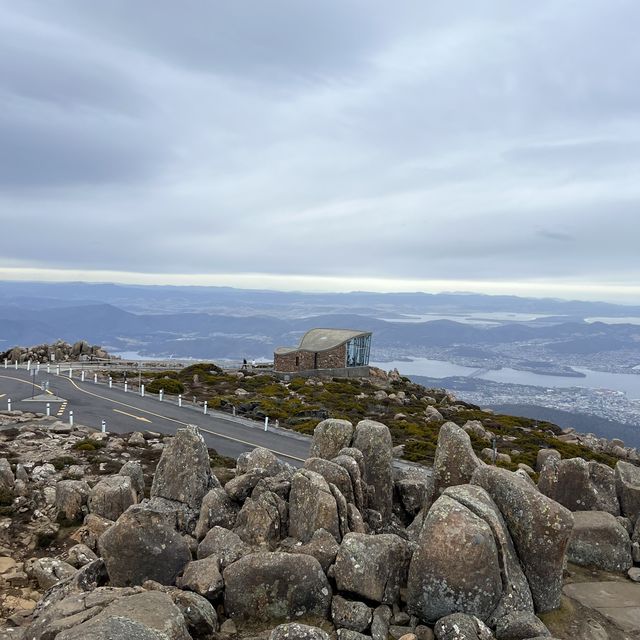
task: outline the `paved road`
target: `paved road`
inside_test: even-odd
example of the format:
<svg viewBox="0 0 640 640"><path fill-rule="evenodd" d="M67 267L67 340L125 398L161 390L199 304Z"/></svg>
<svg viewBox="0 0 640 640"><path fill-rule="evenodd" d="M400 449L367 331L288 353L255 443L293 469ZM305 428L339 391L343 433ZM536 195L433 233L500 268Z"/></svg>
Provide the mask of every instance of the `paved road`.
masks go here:
<svg viewBox="0 0 640 640"><path fill-rule="evenodd" d="M85 382L62 375L48 374L42 368L35 379L35 389L30 373L22 369L0 368L0 410L7 410L7 400L11 397L12 409L45 412L45 402L30 402L31 395L42 395L44 382L49 381L49 395L51 414L66 422L69 418L69 412L73 411L74 422L99 429L102 421L106 420L107 430L118 433L146 430L170 434L182 425L195 424L199 426L208 445L224 455L235 457L258 446L262 446L271 450L282 459L296 466L301 466L309 451L310 438L284 429L274 429L270 426L266 433L260 424L218 413L204 415L201 408L197 409L158 401L155 397L141 397L135 393L124 393L121 388L109 389L106 384L94 384L92 380ZM65 403L53 402L55 396L64 399Z"/></svg>

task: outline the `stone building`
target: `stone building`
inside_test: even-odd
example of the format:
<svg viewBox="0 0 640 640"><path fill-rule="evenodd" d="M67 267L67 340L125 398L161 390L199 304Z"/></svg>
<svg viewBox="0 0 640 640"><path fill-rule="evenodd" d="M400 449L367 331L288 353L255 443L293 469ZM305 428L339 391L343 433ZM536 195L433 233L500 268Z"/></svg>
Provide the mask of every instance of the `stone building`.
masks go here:
<svg viewBox="0 0 640 640"><path fill-rule="evenodd" d="M303 336L298 347L278 347L274 353L274 371L287 373L298 372L313 372L325 370L330 370L337 375L341 373L356 372L360 375L368 373L368 366L370 353L371 333L363 331L338 329L329 329L317 328L309 331Z"/></svg>

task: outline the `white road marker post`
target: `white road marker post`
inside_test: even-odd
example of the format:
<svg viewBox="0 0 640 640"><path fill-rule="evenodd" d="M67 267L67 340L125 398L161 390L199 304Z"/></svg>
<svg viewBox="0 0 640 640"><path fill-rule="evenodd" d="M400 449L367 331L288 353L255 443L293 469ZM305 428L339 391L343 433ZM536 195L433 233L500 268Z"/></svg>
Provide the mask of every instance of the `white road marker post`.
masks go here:
<svg viewBox="0 0 640 640"><path fill-rule="evenodd" d="M232 408L232 414L235 418L236 414L236 409L235 404Z"/></svg>
<svg viewBox="0 0 640 640"><path fill-rule="evenodd" d="M68 375L69 379L72 379L73 371L71 365L68 372Z"/></svg>
<svg viewBox="0 0 640 640"><path fill-rule="evenodd" d="M31 360L29 359L27 363L27 371L30 371L31 369Z"/></svg>
<svg viewBox="0 0 640 640"><path fill-rule="evenodd" d="M94 384L97 384L98 380L98 378L97 373L94 373Z"/></svg>
<svg viewBox="0 0 640 640"><path fill-rule="evenodd" d="M8 367L8 360L6 357L4 360L4 368L7 369Z"/></svg>
<svg viewBox="0 0 640 640"><path fill-rule="evenodd" d="M51 413L50 412L50 404L48 401L46 404L46 416L49 417L50 417Z"/></svg>
<svg viewBox="0 0 640 640"><path fill-rule="evenodd" d="M36 364L36 373L39 373L40 369L40 364L39 360Z"/></svg>
<svg viewBox="0 0 640 640"><path fill-rule="evenodd" d="M106 433L106 421L103 419L101 422L101 431L102 433Z"/></svg>
<svg viewBox="0 0 640 640"><path fill-rule="evenodd" d="M108 381L109 388L111 389L113 384L113 381L111 376L109 376Z"/></svg>
<svg viewBox="0 0 640 640"><path fill-rule="evenodd" d="M47 374L50 374L50 363L47 363Z"/></svg>
<svg viewBox="0 0 640 640"><path fill-rule="evenodd" d="M145 386L146 385L142 384L140 386L140 396L143 397L145 396Z"/></svg>
<svg viewBox="0 0 640 640"><path fill-rule="evenodd" d="M128 387L128 383L125 379L124 384L124 392L127 393Z"/></svg>
<svg viewBox="0 0 640 640"><path fill-rule="evenodd" d="M205 399L203 408L203 412L206 416L207 412L207 404L208 404L206 400Z"/></svg>
<svg viewBox="0 0 640 640"><path fill-rule="evenodd" d="M165 390L161 389L159 391L159 401L162 402L163 400L164 391Z"/></svg>
<svg viewBox="0 0 640 640"><path fill-rule="evenodd" d="M60 376L60 365L58 365L60 364L56 365L56 375Z"/></svg>
<svg viewBox="0 0 640 640"><path fill-rule="evenodd" d="M11 411L11 398L8 398L7 402L8 406L8 411Z"/></svg>
<svg viewBox="0 0 640 640"><path fill-rule="evenodd" d="M178 396L178 407L182 407L182 396L180 393Z"/></svg>
<svg viewBox="0 0 640 640"><path fill-rule="evenodd" d="M264 429L265 433L268 429L269 417L267 416L265 416Z"/></svg>
<svg viewBox="0 0 640 640"><path fill-rule="evenodd" d="M69 412L69 425L72 426L73 426L74 422L73 412L71 409Z"/></svg>
<svg viewBox="0 0 640 640"><path fill-rule="evenodd" d="M15 364L15 368L17 371L18 367L18 362L16 359Z"/></svg>
<svg viewBox="0 0 640 640"><path fill-rule="evenodd" d="M81 372L81 382L84 382L85 380L85 372L83 369Z"/></svg>

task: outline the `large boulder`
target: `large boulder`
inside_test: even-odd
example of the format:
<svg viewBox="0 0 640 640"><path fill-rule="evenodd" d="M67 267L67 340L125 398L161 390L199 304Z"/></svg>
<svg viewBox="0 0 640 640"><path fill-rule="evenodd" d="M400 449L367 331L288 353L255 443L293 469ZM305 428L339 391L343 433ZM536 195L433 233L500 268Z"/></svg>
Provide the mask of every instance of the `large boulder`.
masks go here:
<svg viewBox="0 0 640 640"><path fill-rule="evenodd" d="M244 542L237 534L224 528L215 526L209 531L198 547L197 554L198 559L203 559L211 556L215 557L221 570L227 566L235 562L244 555L248 555L251 551L251 547Z"/></svg>
<svg viewBox="0 0 640 640"><path fill-rule="evenodd" d="M557 450L553 449L540 449L537 454L536 463L536 470L541 473L543 469L546 464L551 461L559 461L561 458L561 454Z"/></svg>
<svg viewBox="0 0 640 640"><path fill-rule="evenodd" d="M291 553L298 553L312 556L319 561L325 573L329 570L329 568L335 561L339 549L339 545L333 535L324 529L318 529L313 534L310 540L305 544L295 544L290 550Z"/></svg>
<svg viewBox="0 0 640 640"><path fill-rule="evenodd" d="M513 611L533 613L534 609L533 600L527 579L522 569L506 524L496 505L482 488L472 485L460 485L447 488L443 494L455 500L466 507L485 522L491 528L499 557L499 563L503 588L502 596L498 604L486 621L492 628L498 619Z"/></svg>
<svg viewBox="0 0 640 640"><path fill-rule="evenodd" d="M478 469L473 475L472 483L482 487L488 493L499 509L507 525L519 558L530 587L536 610L544 612L557 608L560 603L562 588L562 575L565 552L573 525L573 517L569 510L542 494L525 480L512 472L494 467L485 466Z"/></svg>
<svg viewBox="0 0 640 640"><path fill-rule="evenodd" d="M279 461L273 452L263 447L259 447L249 452L243 453L237 458L236 475L242 475L253 469L259 468L264 469L271 475L276 475L286 469L287 465Z"/></svg>
<svg viewBox="0 0 640 640"><path fill-rule="evenodd" d="M235 532L247 543L256 545L265 544L272 546L287 535L288 509L287 503L278 495L268 490L259 494L255 499L251 498L246 500L237 517Z"/></svg>
<svg viewBox="0 0 640 640"><path fill-rule="evenodd" d="M353 447L360 450L364 456L365 468L364 480L372 489L369 495L368 507L379 512L383 518L383 523L387 523L390 519L392 511L393 485L392 465L393 457L393 445L391 435L387 426L381 423L370 420L362 420L356 427L353 442Z"/></svg>
<svg viewBox="0 0 640 640"><path fill-rule="evenodd" d="M224 586L217 559L213 555L204 559L192 561L187 564L182 575L177 578L175 585L181 589L192 591L204 597L209 600L215 600L222 591Z"/></svg>
<svg viewBox="0 0 640 640"><path fill-rule="evenodd" d="M199 517L196 525L194 534L197 540L201 540L212 527L219 526L230 529L235 526L236 518L240 507L236 502L232 500L223 488L217 487L209 491L204 497L202 501Z"/></svg>
<svg viewBox="0 0 640 640"><path fill-rule="evenodd" d="M346 420L328 419L321 422L315 427L309 457L317 457L330 460L339 454L340 450L350 446L353 437L354 429L353 425Z"/></svg>
<svg viewBox="0 0 640 640"><path fill-rule="evenodd" d="M329 640L329 636L327 632L317 627L296 623L284 623L274 628L269 636L269 640Z"/></svg>
<svg viewBox="0 0 640 640"><path fill-rule="evenodd" d="M502 617L496 624L496 640L521 640L525 638L536 638L545 637L550 638L551 634L543 622L533 614L519 611L515 611Z"/></svg>
<svg viewBox="0 0 640 640"><path fill-rule="evenodd" d="M63 518L69 522L74 523L82 521L87 513L87 503L90 492L90 487L85 481L73 480L62 480L56 483L56 491L55 502L58 519Z"/></svg>
<svg viewBox="0 0 640 640"><path fill-rule="evenodd" d="M341 596L337 595L333 597L331 608L331 615L335 627L350 629L362 633L368 629L371 623L372 619L373 610L363 602L345 599Z"/></svg>
<svg viewBox="0 0 640 640"><path fill-rule="evenodd" d="M433 495L436 499L447 487L469 483L474 472L485 464L474 454L469 435L453 422L446 422L440 428L433 466L434 490Z"/></svg>
<svg viewBox="0 0 640 640"><path fill-rule="evenodd" d="M581 458L573 458L563 460L551 457L544 466L540 474L538 485L540 491L572 511L606 511L615 516L620 515L614 472L609 466L593 461L588 462Z"/></svg>
<svg viewBox="0 0 640 640"><path fill-rule="evenodd" d="M193 425L189 425L179 430L164 449L156 469L151 490L151 496L164 498L182 503L199 512L203 498L210 489L219 484L212 474L207 447L197 427Z"/></svg>
<svg viewBox="0 0 640 640"><path fill-rule="evenodd" d="M191 555L188 543L168 522L166 513L154 509L149 505L133 505L121 516L116 523L103 533L98 542L99 553L103 558L111 584L115 586L141 585L147 580L153 580L166 585L172 585L180 572L191 559Z"/></svg>
<svg viewBox="0 0 640 640"><path fill-rule="evenodd" d="M313 457L306 460L304 468L315 472L323 476L328 483L336 485L349 504L355 502L353 487L350 474L343 466L332 461L326 460L321 458ZM354 465L358 465L353 461Z"/></svg>
<svg viewBox="0 0 640 640"><path fill-rule="evenodd" d="M631 541L627 531L611 513L599 511L578 511L573 514L574 524L567 551L568 560L579 565L610 571L626 572L633 564L631 549Z"/></svg>
<svg viewBox="0 0 640 640"><path fill-rule="evenodd" d="M630 463L622 461L618 461L615 468L615 472L616 488L621 510L621 514L629 518L635 523L640 513L640 468Z"/></svg>
<svg viewBox="0 0 640 640"><path fill-rule="evenodd" d="M395 494L404 511L410 518L414 518L420 510L431 505L433 497L434 483L432 472L422 467L413 467L415 468L402 469L397 472L397 476L394 485Z"/></svg>
<svg viewBox="0 0 640 640"><path fill-rule="evenodd" d="M462 613L454 613L440 619L434 627L434 632L436 640L494 640L494 637L489 628L480 620L474 616Z"/></svg>
<svg viewBox="0 0 640 640"><path fill-rule="evenodd" d="M303 542L308 542L316 530L323 528L333 535L339 542L340 532L338 512L336 501L326 480L319 474L304 468L295 473L292 479L289 501L289 535Z"/></svg>
<svg viewBox="0 0 640 640"><path fill-rule="evenodd" d="M239 625L268 625L293 619L300 621L316 621L328 617L332 594L330 585L318 561L310 556L289 554L278 552L266 552L248 555L227 567L223 573L225 587L224 594L225 613Z"/></svg>
<svg viewBox="0 0 640 640"><path fill-rule="evenodd" d="M148 591L120 598L110 604L94 617L68 631L64 631L56 636L57 640L123 640L133 638L179 640L191 640L182 613L168 594L158 591ZM125 631L131 635L124 635Z"/></svg>
<svg viewBox="0 0 640 640"><path fill-rule="evenodd" d="M110 520L115 520L131 506L137 502L137 494L132 484L130 477L125 475L113 475L105 478L99 481L91 490L88 499L89 510L93 513Z"/></svg>
<svg viewBox="0 0 640 640"><path fill-rule="evenodd" d="M128 476L131 480L132 487L136 493L137 498L136 502L140 502L144 498L145 486L144 476L141 464L137 461L127 461L121 468L118 473L120 476Z"/></svg>
<svg viewBox="0 0 640 640"><path fill-rule="evenodd" d="M349 592L380 603L393 604L398 600L400 588L406 579L410 554L406 541L394 534L371 535L355 533L350 533L343 538L335 561L334 572L337 589L342 592Z"/></svg>
<svg viewBox="0 0 640 640"><path fill-rule="evenodd" d="M483 620L487 619L499 604L503 593L499 556L492 530L488 524L465 506L447 495L439 497L426 515L418 543L418 550L414 552L409 569L407 600L409 610L423 620L432 623L450 614L461 612L474 615Z"/></svg>

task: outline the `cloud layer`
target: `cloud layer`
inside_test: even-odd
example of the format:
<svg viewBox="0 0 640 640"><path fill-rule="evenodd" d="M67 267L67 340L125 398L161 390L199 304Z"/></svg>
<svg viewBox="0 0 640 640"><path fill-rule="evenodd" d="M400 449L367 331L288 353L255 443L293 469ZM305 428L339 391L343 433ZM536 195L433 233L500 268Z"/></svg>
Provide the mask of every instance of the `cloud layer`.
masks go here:
<svg viewBox="0 0 640 640"><path fill-rule="evenodd" d="M4 238L0 268L150 273L161 283L167 274L270 274L282 277L408 280L491 281L637 285L640 281L640 180L640 85L637 80L640 57L636 31L640 7L631 0L458 3L275 0L242 2L143 0L88 3L77 0L26 1L0 4L0 220Z"/></svg>

